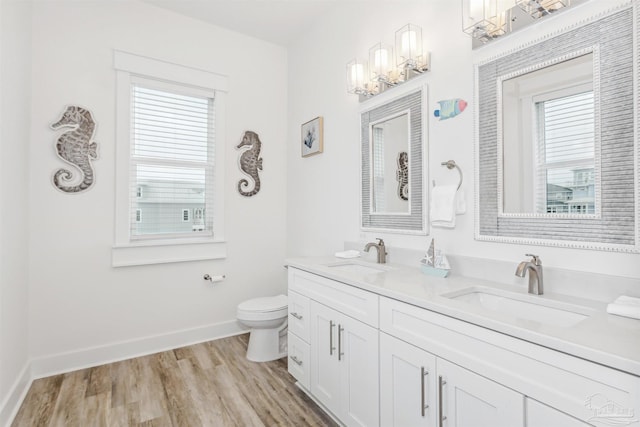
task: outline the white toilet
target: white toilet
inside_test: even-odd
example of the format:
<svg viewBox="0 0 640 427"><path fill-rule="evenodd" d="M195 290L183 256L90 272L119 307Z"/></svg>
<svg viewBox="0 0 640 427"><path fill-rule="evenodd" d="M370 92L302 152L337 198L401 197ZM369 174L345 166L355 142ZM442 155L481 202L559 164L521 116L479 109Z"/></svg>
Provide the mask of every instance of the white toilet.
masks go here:
<svg viewBox="0 0 640 427"><path fill-rule="evenodd" d="M237 308L237 320L246 326L251 328L247 354L247 359L256 362L263 362L275 360L286 356L287 350L287 340L288 300L287 295L278 295L276 296L251 299L240 303Z"/></svg>

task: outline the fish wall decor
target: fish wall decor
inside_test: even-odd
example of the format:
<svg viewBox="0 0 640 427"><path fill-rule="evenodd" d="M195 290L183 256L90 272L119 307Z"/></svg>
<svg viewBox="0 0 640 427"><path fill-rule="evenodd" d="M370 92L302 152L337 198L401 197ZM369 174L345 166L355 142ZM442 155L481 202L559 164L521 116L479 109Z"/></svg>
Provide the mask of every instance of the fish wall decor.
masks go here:
<svg viewBox="0 0 640 427"><path fill-rule="evenodd" d="M441 108L434 110L434 116L439 118L440 121L455 117L463 112L466 108L468 104L465 100L457 98L455 99L437 101Z"/></svg>

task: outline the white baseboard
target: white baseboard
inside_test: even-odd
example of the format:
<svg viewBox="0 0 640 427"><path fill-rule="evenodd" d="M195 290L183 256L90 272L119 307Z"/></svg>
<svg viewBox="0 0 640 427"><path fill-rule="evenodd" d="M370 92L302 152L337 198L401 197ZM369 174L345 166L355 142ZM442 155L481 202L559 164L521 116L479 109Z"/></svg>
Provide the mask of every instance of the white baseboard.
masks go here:
<svg viewBox="0 0 640 427"><path fill-rule="evenodd" d="M164 334L88 348L37 358L31 360L31 377L35 379L114 362L164 351L212 340L240 334L249 331L235 320L223 322L186 330L176 331Z"/></svg>
<svg viewBox="0 0 640 427"><path fill-rule="evenodd" d="M30 367L31 363L27 361L11 388L9 393L0 406L0 426L8 427L15 417L31 385L32 381L30 373Z"/></svg>

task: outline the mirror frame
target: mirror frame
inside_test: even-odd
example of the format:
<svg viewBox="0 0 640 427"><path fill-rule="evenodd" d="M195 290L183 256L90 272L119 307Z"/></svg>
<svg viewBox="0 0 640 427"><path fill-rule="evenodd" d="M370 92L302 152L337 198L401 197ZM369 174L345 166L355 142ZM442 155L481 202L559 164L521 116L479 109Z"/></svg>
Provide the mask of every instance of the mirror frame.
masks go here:
<svg viewBox="0 0 640 427"><path fill-rule="evenodd" d="M426 235L428 222L426 185L427 170L426 166L427 106L427 86L407 83L406 87L398 88L375 97L369 102L363 102L360 112L361 184L360 204L361 208L361 230L366 231L379 231L393 233ZM389 117L394 117L403 112L408 112L410 133L408 145L409 161L409 209L407 213L380 213L372 212L371 201L371 146L370 133L371 125Z"/></svg>
<svg viewBox="0 0 640 427"><path fill-rule="evenodd" d="M477 64L475 68L475 153L476 169L475 208L475 240L626 252L640 252L640 184L639 180L640 152L637 139L640 134L638 92L639 67L638 36L634 31L634 25L639 25L638 0L632 0L619 7L564 29L557 34L543 38ZM589 216L541 214L504 214L502 205L502 168L501 147L502 141L500 97L502 82L505 76L514 75L546 63L550 64L591 50L594 51L594 88L599 87L600 92L595 94L600 123L596 123L596 137L600 142L600 154L596 153L596 171L599 187L596 194L600 207L599 213Z"/></svg>

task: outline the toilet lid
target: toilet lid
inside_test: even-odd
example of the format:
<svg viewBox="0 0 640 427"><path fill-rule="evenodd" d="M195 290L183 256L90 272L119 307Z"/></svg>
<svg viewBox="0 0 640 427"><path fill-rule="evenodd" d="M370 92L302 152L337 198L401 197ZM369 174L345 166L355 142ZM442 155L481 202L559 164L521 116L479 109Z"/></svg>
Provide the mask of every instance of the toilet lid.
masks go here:
<svg viewBox="0 0 640 427"><path fill-rule="evenodd" d="M269 312L281 310L287 308L288 303L288 299L286 295L277 295L279 296L257 298L248 300L243 302L238 306L238 310L256 312Z"/></svg>

